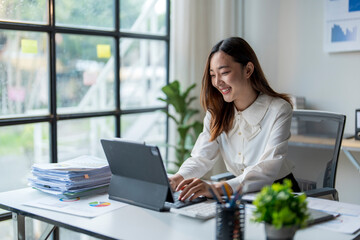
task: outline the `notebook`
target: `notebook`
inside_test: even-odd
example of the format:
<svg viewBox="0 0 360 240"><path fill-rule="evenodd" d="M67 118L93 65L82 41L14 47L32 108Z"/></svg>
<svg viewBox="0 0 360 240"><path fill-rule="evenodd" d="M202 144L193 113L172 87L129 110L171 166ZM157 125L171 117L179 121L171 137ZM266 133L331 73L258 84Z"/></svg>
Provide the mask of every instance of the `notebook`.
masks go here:
<svg viewBox="0 0 360 240"><path fill-rule="evenodd" d="M119 139L101 139L101 143L106 157L109 164L112 175L108 193L110 199L115 200L158 211L167 211L171 208L179 208L201 202L206 201L206 197L200 197L191 201L187 200L183 202L178 201L171 188L168 178L161 156L160 152L157 146L126 140L118 138Z"/></svg>
<svg viewBox="0 0 360 240"><path fill-rule="evenodd" d="M309 226L315 224L330 220L335 218L340 215L338 214L334 214L328 213L324 211L316 210L317 209L308 208L308 211L310 216L308 220L307 219L307 223Z"/></svg>

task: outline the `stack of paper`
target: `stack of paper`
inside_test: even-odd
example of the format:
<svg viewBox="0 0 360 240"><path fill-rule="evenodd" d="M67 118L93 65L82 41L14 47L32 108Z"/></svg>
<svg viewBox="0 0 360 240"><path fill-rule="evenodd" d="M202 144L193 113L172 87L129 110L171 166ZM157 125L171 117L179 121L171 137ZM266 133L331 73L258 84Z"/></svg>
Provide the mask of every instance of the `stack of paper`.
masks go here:
<svg viewBox="0 0 360 240"><path fill-rule="evenodd" d="M107 161L93 156L82 156L77 158L59 163L33 164L32 171L33 177L29 178L29 185L39 190L62 197L71 198L92 194L106 192L110 183L111 173Z"/></svg>

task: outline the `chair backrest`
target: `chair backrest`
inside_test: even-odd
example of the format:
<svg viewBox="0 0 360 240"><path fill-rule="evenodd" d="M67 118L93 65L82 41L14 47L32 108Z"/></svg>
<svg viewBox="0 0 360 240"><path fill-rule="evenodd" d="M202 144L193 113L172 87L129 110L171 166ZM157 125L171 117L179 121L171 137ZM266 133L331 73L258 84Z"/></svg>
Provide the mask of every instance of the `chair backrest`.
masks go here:
<svg viewBox="0 0 360 240"><path fill-rule="evenodd" d="M288 158L294 162L295 166L293 173L300 186L301 190L304 191L326 187L334 188L338 158L339 156L342 140L346 117L340 114L311 110L294 110L291 127L291 137L289 141Z"/></svg>

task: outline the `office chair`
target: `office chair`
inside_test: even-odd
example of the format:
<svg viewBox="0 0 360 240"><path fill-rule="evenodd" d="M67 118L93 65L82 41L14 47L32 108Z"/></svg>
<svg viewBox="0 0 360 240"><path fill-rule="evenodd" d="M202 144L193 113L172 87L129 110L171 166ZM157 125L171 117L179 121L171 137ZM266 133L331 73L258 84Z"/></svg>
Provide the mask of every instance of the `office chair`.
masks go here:
<svg viewBox="0 0 360 240"><path fill-rule="evenodd" d="M337 190L335 188L335 181L337 166L342 140L346 117L340 114L311 110L294 110L291 126L291 137L289 141L288 152L288 158L294 162L295 166L293 173L299 184L301 191L305 192L308 197L320 197L339 201ZM230 179L234 177L231 173L222 173L210 177L214 181L220 181Z"/></svg>
<svg viewBox="0 0 360 240"><path fill-rule="evenodd" d="M333 113L311 110L294 110L291 126L291 136L288 147L288 158L294 162L295 166L293 173L299 184L301 190L311 197L318 197L329 198L338 201L338 194L335 188L335 182L338 159L341 148L343 133L346 119L345 115Z"/></svg>

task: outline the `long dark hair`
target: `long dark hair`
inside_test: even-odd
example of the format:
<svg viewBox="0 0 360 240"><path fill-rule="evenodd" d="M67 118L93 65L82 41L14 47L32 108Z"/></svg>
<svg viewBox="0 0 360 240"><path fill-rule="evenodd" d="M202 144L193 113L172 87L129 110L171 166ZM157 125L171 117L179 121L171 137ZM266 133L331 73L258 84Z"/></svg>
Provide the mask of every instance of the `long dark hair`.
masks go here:
<svg viewBox="0 0 360 240"><path fill-rule="evenodd" d="M254 51L248 43L243 39L239 37L230 37L219 42L213 47L207 59L202 81L201 98L201 102L205 111L209 111L211 113L210 132L211 136L210 141L212 141L218 137L222 132L228 132L231 128L233 124L234 114L234 107L233 103L225 102L221 94L212 84L210 74L210 61L215 52L221 51L231 56L235 62L237 62L245 66L250 62L254 65L254 70L250 78L251 87L258 93L263 93L270 96L282 98L291 104L289 95L275 92L270 86L261 68L260 64Z"/></svg>

